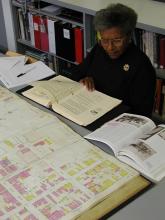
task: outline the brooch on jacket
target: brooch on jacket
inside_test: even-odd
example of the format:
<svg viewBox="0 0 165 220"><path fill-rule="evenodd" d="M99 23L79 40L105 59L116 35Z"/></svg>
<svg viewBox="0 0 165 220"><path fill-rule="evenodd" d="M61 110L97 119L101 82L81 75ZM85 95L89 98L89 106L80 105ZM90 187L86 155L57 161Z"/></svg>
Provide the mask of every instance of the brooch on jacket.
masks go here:
<svg viewBox="0 0 165 220"><path fill-rule="evenodd" d="M123 69L124 71L128 71L130 66L128 65L130 64L124 64Z"/></svg>

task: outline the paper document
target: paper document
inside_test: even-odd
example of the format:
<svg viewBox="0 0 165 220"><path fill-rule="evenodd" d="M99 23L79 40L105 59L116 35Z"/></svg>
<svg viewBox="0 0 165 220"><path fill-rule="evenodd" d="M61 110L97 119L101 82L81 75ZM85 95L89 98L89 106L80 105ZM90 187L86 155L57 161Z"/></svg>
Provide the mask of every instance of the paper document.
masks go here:
<svg viewBox="0 0 165 220"><path fill-rule="evenodd" d="M21 66L19 64L17 67L17 65L13 68L11 68L9 72L8 70L5 74L1 75L0 79L6 87L10 89L15 87L24 85L50 76L55 74L56 73L52 70L42 62L40 61L34 63Z"/></svg>
<svg viewBox="0 0 165 220"><path fill-rule="evenodd" d="M25 64L26 60L26 56L18 56L14 57L0 57L0 75L3 75L12 68L14 68L16 65L17 67L21 65L22 67Z"/></svg>

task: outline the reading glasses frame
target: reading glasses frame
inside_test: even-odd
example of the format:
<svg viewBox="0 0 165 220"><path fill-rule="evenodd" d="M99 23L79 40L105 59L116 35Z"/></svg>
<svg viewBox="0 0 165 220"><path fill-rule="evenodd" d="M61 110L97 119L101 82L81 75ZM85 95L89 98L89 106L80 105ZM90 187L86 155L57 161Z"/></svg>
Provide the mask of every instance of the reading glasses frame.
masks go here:
<svg viewBox="0 0 165 220"><path fill-rule="evenodd" d="M126 38L126 36L122 36L124 37L113 39L108 39L100 38L100 42L103 46L108 47L110 45L114 45L112 46L118 47L122 46Z"/></svg>

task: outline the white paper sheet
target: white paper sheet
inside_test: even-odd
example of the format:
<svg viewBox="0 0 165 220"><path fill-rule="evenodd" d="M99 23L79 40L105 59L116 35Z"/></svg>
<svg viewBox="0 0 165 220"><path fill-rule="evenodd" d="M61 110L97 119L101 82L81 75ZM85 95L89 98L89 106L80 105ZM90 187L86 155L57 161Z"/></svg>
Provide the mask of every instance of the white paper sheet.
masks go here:
<svg viewBox="0 0 165 220"><path fill-rule="evenodd" d="M25 85L35 81L38 80L48 77L55 74L56 73L52 70L42 62L41 61L37 61L37 62L30 64L25 65L23 66L17 65L12 68L0 77L0 79L8 89L13 88L19 86Z"/></svg>

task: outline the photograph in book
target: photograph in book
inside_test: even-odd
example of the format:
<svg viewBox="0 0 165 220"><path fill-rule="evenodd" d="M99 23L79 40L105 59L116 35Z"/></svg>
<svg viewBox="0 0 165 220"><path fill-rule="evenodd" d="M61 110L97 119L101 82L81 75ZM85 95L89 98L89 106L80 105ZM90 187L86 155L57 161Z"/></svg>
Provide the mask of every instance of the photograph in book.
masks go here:
<svg viewBox="0 0 165 220"><path fill-rule="evenodd" d="M117 158L122 161L128 164L136 169L141 172L141 174L150 179L151 181L156 182L160 181L161 179L165 177L165 162L164 158L165 152L165 125L162 124L157 126L155 124L152 120L148 118L143 116L124 113L116 118L104 124L104 125L93 132L85 136L85 138L93 140L102 142L108 145L112 150Z"/></svg>
<svg viewBox="0 0 165 220"><path fill-rule="evenodd" d="M90 124L120 104L121 100L111 97L100 92L95 90L91 92L86 89L83 85L60 75L50 80L44 81L40 81L32 83L32 88L22 92L24 96L40 104L49 108L78 124L85 126Z"/></svg>

